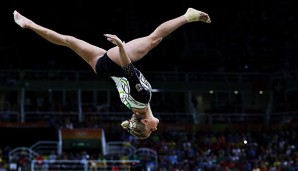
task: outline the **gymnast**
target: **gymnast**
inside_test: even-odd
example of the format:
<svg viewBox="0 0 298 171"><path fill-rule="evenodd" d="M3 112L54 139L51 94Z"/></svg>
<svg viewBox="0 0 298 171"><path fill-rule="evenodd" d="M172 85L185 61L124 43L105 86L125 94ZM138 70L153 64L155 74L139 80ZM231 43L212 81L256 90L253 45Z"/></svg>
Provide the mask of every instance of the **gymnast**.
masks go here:
<svg viewBox="0 0 298 171"><path fill-rule="evenodd" d="M137 138L140 139L145 139L149 137L153 131L156 131L160 120L154 116L150 106L150 102L152 94L152 89L150 84L143 75L133 64L135 62L143 58L149 51L155 47L168 35L185 24L199 21L207 23L211 22L209 15L206 13L189 7L184 14L170 20L166 21L161 24L150 34L146 36L134 39L128 42L124 42L114 34L104 34L107 40L114 44L115 46L107 50L93 45L85 41L69 35L64 35L42 26L27 18L15 10L13 13L14 21L22 28L31 30L40 36L53 44L67 47L72 50L91 66L95 74L99 74L106 77L114 82L122 103L133 113L131 118L121 123L121 126Z"/></svg>

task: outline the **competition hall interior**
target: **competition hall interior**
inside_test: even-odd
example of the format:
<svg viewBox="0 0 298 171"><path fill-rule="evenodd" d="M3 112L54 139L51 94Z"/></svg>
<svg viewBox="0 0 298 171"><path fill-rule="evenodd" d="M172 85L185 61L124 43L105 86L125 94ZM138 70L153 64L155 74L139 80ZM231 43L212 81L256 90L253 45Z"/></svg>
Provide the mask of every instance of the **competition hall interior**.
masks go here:
<svg viewBox="0 0 298 171"><path fill-rule="evenodd" d="M30 1L12 0L0 6L0 171L7 171L173 171L221 171L225 170L242 171L294 171L298 171L297 144L298 90L298 53L297 14L294 2L289 0L280 1L234 0L229 1L183 0L161 2L156 0L150 1L105 1L77 0L62 2L57 0L47 1ZM152 86L152 98L150 103L154 116L160 120L157 128L148 139L137 139L121 127L121 122L131 118L132 112L122 104L114 84L106 81L94 73L88 64L69 49L49 43L31 31L21 28L14 22L13 11L17 11L36 22L63 34L71 35L103 48L108 49L114 46L102 35L107 33L114 34L126 42L135 38L148 35L162 22L184 14L189 6L209 14L212 23L195 22L185 25L164 38L160 44L133 65L141 71Z"/></svg>

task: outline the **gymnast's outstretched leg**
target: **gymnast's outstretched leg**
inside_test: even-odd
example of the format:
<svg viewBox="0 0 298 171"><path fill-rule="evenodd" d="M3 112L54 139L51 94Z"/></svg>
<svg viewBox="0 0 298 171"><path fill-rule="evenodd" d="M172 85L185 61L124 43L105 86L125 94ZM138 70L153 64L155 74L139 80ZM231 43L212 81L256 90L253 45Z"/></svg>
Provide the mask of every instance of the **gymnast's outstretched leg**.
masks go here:
<svg viewBox="0 0 298 171"><path fill-rule="evenodd" d="M204 12L191 8L188 8L188 9L185 14L173 19L164 22L157 27L150 35L132 40L126 43L125 46L126 51L132 62L133 62L137 61L145 56L151 49L155 47L161 42L163 38L173 32L180 27L188 23L193 22L199 21L209 23L211 22L209 15ZM119 64L119 52L118 47L115 47L109 50L108 51L108 56L114 60L115 62Z"/></svg>
<svg viewBox="0 0 298 171"><path fill-rule="evenodd" d="M75 52L82 58L93 68L93 69L95 73L95 66L98 58L102 56L107 51L103 49L90 44L82 40L76 38L72 36L66 35L61 34L49 29L35 23L31 20L25 17L15 10L13 13L15 22L21 27L24 28L29 29L33 31L45 39L54 44L62 46L65 46L71 49Z"/></svg>

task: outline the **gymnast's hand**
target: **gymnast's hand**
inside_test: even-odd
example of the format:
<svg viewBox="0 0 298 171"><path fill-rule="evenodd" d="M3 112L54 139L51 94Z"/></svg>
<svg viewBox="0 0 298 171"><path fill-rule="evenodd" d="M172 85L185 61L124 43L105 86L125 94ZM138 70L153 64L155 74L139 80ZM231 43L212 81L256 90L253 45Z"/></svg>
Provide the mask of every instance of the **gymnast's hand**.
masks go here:
<svg viewBox="0 0 298 171"><path fill-rule="evenodd" d="M124 42L121 41L120 38L119 39L116 35L108 34L104 34L105 37L107 37L107 40L120 47L123 47L124 43Z"/></svg>

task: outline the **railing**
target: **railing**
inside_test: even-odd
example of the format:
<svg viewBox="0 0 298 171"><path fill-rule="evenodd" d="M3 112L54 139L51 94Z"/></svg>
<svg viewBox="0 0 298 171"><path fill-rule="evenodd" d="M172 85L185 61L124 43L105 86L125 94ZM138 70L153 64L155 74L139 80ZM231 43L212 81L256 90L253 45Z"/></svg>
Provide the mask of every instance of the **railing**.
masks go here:
<svg viewBox="0 0 298 171"><path fill-rule="evenodd" d="M62 147L60 145L59 147L59 142L55 141L39 141L37 142L30 147L31 149L39 154L45 155L49 155L54 153L55 154L59 154L59 151L60 153Z"/></svg>
<svg viewBox="0 0 298 171"><path fill-rule="evenodd" d="M68 117L71 120L83 121L87 121L90 117L96 120L100 120L102 122L115 121L120 122L128 119L131 118L131 112L88 112L82 113L83 118L82 119L78 113L79 112L72 112L50 111L26 111L24 112L23 121L20 120L21 117L19 112L12 111L6 112L8 111L0 111L0 118L6 117L5 118L5 120L1 118L0 122L31 122L44 121L48 121L52 119L63 120ZM193 117L192 113L174 113L168 112L170 113L162 112L156 112L156 117L160 118L162 121L171 122L176 122L178 121L184 123L193 123ZM7 115L7 113L11 113L15 115Z"/></svg>
<svg viewBox="0 0 298 171"><path fill-rule="evenodd" d="M243 112L235 113L196 113L194 118L194 113L178 113L156 112L156 117L158 117L161 122L170 123L200 123L200 124L204 123L208 124L217 123L267 123L268 120L270 124L271 123L277 123L293 121L298 121L298 111L293 111L289 112L270 113L267 118L267 113L247 113ZM63 120L67 118L74 121L78 121L80 118L78 113L74 112L47 111L49 112L25 112L24 121L25 122L49 121L51 119ZM108 122L120 122L128 119L132 116L130 112L87 112L82 114L83 116L83 122L87 122L91 118L101 123ZM20 117L18 112L10 111L0 111L0 118L6 118L5 120L1 119L0 122L22 122L16 118L21 118ZM11 115L7 115L7 113L11 113Z"/></svg>
<svg viewBox="0 0 298 171"><path fill-rule="evenodd" d="M52 154L56 154L57 146L58 142L52 141L41 141L36 143L30 147L18 147L14 149L9 152L9 156L10 170L22 170L22 166L33 171L36 170L41 170L45 171L50 170L56 170L87 171L95 171L99 170L103 171L117 169L115 170L121 171L134 170L142 164L142 170L144 166L153 170L158 168L158 156L157 152L151 149L147 148L141 148L137 149L132 145L128 142L118 141L107 142L107 154L105 155L107 158L99 160L95 160L90 158L82 158L81 160L61 159L49 159L44 156L49 156ZM18 162L22 157L26 157L31 164L29 165L18 166ZM121 160L112 160L107 156L116 156L114 155L121 156ZM137 159L130 160L136 155Z"/></svg>
<svg viewBox="0 0 298 171"><path fill-rule="evenodd" d="M104 171L109 171L113 170L122 171L126 171L130 170L134 163L138 163L141 161L137 160L45 160L39 161L34 159L31 163L31 170L33 171L37 171L41 170L46 171L50 170L61 171L99 171L97 170Z"/></svg>
<svg viewBox="0 0 298 171"><path fill-rule="evenodd" d="M298 79L298 71L288 71L290 72L266 73L230 73L226 72L222 73L218 72L188 72L190 73L182 72L148 72L144 73L147 79L154 81L163 82L173 81L186 82L245 82L257 80L258 81L269 82L275 79L282 79L294 81ZM10 110L10 107L0 110L0 121L9 122L24 122L48 119L54 117L67 117L81 121L82 117L90 117L94 116L106 120L113 120L118 121L130 118L130 113L114 112L105 112L101 113L93 112L84 112L79 115L78 111L72 112L44 111L23 111L22 105L19 111ZM42 81L47 80L68 81L66 80L79 81L87 81L98 80L95 74L91 71L52 70L54 71L44 70L4 70L0 72L0 83L14 84L19 81L36 80ZM264 122L265 114L263 113L199 113L195 114L192 110L192 113L161 113L155 111L157 117L161 118L161 121L177 122L177 121L193 123L195 121L202 123L225 122L229 123L252 121ZM269 116L271 122L279 122L288 118L293 118L297 120L297 111L292 111L294 112L284 114L274 113L270 113L266 116Z"/></svg>
<svg viewBox="0 0 298 171"><path fill-rule="evenodd" d="M275 123L298 122L298 111L291 111L293 112L288 112L272 113L268 114L269 118L267 118L267 114L265 113L241 113L243 112L235 113L202 113L198 114L199 123L211 124L216 123L229 123L233 124L233 123L237 124L246 123L256 124Z"/></svg>
<svg viewBox="0 0 298 171"><path fill-rule="evenodd" d="M0 111L0 121L9 122L18 122L20 121L20 117L21 117L20 113L16 111L10 111L4 110L6 111Z"/></svg>
<svg viewBox="0 0 298 171"><path fill-rule="evenodd" d="M257 80L270 81L271 75L266 73L252 72L243 73L231 72L170 72L144 72L145 77L149 80L154 81L177 81L181 82L186 81L190 82L193 81L209 82L210 81L233 82L244 82L248 81ZM0 72L0 81L10 82L28 80L62 80L67 81L65 80L73 81L94 80L98 80L98 76L91 71L89 71L56 70L5 70ZM284 73L276 73L277 77L284 76L290 76L298 78L298 74L294 72L285 75Z"/></svg>
<svg viewBox="0 0 298 171"><path fill-rule="evenodd" d="M273 79L298 80L298 71L291 71L271 73L253 72L166 72L160 72L148 71L143 73L147 79L154 81L210 81L233 82L244 82L248 81L257 80L269 81ZM83 70L79 71L73 70L0 70L0 82L10 82L28 80L70 80L74 81L91 80L98 80L98 76L90 70Z"/></svg>
<svg viewBox="0 0 298 171"><path fill-rule="evenodd" d="M32 148L26 147L18 147L10 151L9 152L8 157L9 155L9 162L13 162L12 163L17 161L18 160L20 156L25 157L29 160L32 160L39 155L39 154L31 149Z"/></svg>

